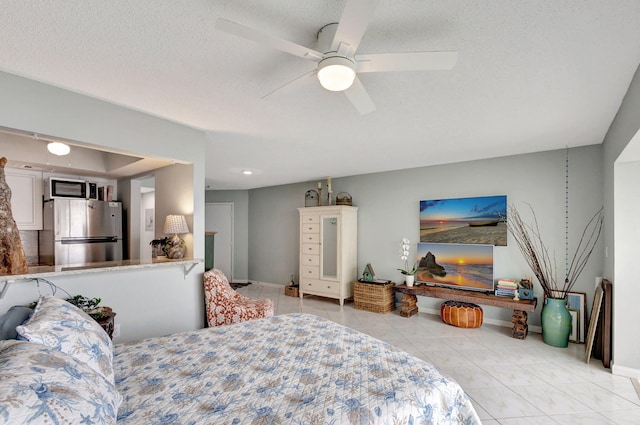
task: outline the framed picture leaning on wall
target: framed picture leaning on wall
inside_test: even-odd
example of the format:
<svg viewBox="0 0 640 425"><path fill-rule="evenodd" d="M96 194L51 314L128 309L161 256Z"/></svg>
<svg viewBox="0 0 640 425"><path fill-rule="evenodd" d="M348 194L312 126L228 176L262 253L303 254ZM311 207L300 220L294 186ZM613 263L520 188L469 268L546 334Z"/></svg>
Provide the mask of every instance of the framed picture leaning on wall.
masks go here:
<svg viewBox="0 0 640 425"><path fill-rule="evenodd" d="M570 311L573 310L578 312L577 320L578 336L578 340L573 342L585 343L587 327L586 318L586 293L582 292L567 292L567 306Z"/></svg>

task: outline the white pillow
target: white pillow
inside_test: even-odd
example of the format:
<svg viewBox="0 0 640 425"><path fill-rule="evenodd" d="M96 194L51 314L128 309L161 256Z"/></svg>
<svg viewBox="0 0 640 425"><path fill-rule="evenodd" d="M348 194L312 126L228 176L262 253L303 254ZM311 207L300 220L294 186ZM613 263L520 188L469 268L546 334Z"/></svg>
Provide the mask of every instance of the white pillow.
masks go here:
<svg viewBox="0 0 640 425"><path fill-rule="evenodd" d="M107 381L104 376L73 356L50 347L25 341L0 341L0 423L5 424L115 424L118 408L123 399L112 383Z"/></svg>
<svg viewBox="0 0 640 425"><path fill-rule="evenodd" d="M105 377L109 382L114 383L113 360L113 349L112 342L108 335L98 323L77 307L61 299L50 296L43 296L39 300L30 319L25 324L16 327L17 333L29 341L49 346L71 355L90 366Z"/></svg>

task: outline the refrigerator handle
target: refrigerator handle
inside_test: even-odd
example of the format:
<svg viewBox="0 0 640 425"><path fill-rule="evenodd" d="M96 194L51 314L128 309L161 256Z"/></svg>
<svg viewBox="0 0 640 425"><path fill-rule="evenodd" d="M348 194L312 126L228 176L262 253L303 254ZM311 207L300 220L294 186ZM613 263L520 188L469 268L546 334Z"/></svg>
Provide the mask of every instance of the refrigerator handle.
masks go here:
<svg viewBox="0 0 640 425"><path fill-rule="evenodd" d="M62 244L70 244L105 243L114 243L118 242L118 239L115 235L110 237L104 237L82 238L62 238L61 241Z"/></svg>

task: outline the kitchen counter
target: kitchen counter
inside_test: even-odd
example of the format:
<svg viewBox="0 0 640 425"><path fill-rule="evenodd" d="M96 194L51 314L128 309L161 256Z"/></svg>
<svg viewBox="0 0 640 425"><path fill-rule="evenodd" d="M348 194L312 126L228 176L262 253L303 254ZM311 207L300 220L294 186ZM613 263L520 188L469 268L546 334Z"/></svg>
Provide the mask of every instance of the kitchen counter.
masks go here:
<svg viewBox="0 0 640 425"><path fill-rule="evenodd" d="M4 274L0 275L0 282L41 278L57 276L73 275L104 272L149 268L167 267L184 266L186 276L197 264L205 262L203 259L186 258L174 260L163 257L149 259L140 259L100 262L52 266L33 266L29 267L29 272L25 274L10 275Z"/></svg>

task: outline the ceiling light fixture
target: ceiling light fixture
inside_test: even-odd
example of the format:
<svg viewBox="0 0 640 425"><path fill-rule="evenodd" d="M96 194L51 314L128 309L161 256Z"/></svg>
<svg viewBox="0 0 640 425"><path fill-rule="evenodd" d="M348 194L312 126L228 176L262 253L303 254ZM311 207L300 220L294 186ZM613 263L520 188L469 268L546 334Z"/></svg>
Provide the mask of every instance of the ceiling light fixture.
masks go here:
<svg viewBox="0 0 640 425"><path fill-rule="evenodd" d="M63 156L69 154L70 150L69 146L63 143L59 142L50 142L47 144L47 148L50 153L60 156Z"/></svg>
<svg viewBox="0 0 640 425"><path fill-rule="evenodd" d="M318 65L318 71L317 75L321 85L326 89L332 91L343 91L351 87L355 78L355 63L346 57L334 56L322 60Z"/></svg>
<svg viewBox="0 0 640 425"><path fill-rule="evenodd" d="M254 173L250 170L244 170L241 172L245 175L251 175Z"/></svg>

